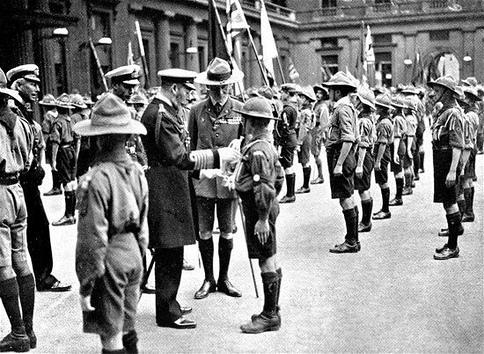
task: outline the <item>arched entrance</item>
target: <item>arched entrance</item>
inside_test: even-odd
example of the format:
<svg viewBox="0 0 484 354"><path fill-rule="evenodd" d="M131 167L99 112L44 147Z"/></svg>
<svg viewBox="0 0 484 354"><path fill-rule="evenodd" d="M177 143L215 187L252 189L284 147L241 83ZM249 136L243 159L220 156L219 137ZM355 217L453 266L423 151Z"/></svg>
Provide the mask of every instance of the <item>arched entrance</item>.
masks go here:
<svg viewBox="0 0 484 354"><path fill-rule="evenodd" d="M453 77L456 81L460 81L460 69L461 65L457 57L452 49L448 48L440 48L442 49L437 49L426 55L423 61L424 65L424 70L427 81L434 80L440 76L449 75Z"/></svg>

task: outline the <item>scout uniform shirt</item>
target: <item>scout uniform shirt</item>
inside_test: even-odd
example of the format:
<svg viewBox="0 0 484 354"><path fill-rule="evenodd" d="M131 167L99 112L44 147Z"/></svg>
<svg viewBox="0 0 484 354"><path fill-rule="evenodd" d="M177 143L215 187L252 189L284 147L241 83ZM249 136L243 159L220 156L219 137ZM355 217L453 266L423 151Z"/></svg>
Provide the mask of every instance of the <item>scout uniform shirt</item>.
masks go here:
<svg viewBox="0 0 484 354"><path fill-rule="evenodd" d="M373 121L372 113L368 112L361 112L358 117L358 132L359 134L358 145L360 148L371 149L376 139L376 134L375 125Z"/></svg>
<svg viewBox="0 0 484 354"><path fill-rule="evenodd" d="M240 114L233 111L234 109L241 110L243 104L229 97L223 105L218 108L209 96L207 99L194 105L190 111L189 118L189 130L191 150L212 149L229 146L230 142L235 139L239 138L242 132L242 119ZM235 192L230 190L226 185L223 176L217 176L210 179L206 178L194 179L194 184L196 195L201 197L210 198L230 199L235 198Z"/></svg>
<svg viewBox="0 0 484 354"><path fill-rule="evenodd" d="M412 142L412 148L414 148L416 144L415 138L416 136L418 125L418 120L415 114L414 113L410 113L410 114L405 115L406 123L406 128L405 141L407 145L408 137L410 137L414 138Z"/></svg>
<svg viewBox="0 0 484 354"><path fill-rule="evenodd" d="M377 122L376 127L376 135L377 133L376 145L382 144L386 144L387 148L393 143L394 137L394 130L393 123L389 115L381 116ZM375 152L378 152L377 145L375 148Z"/></svg>
<svg viewBox="0 0 484 354"><path fill-rule="evenodd" d="M80 292L84 297L90 294L97 278L101 277L113 267L118 273L119 269L129 272L141 265L141 257L140 250L144 251L147 245L148 235L147 215L148 209L148 188L144 173L140 165L134 162L125 153L119 156L99 157L90 171L81 178L77 191L78 209L79 209L78 236L76 251L76 271L80 284ZM117 238L123 238L123 243L117 242Z"/></svg>
<svg viewBox="0 0 484 354"><path fill-rule="evenodd" d="M314 128L316 123L315 116L311 108L310 104L301 109L300 116L300 123L298 137L298 144L300 145L302 144L304 139L309 132Z"/></svg>
<svg viewBox="0 0 484 354"><path fill-rule="evenodd" d="M477 137L477 133L479 125L479 119L477 113L477 106L472 106L474 107L469 108L467 112L465 113L464 118L464 148L467 150L473 150L475 147Z"/></svg>
<svg viewBox="0 0 484 354"><path fill-rule="evenodd" d="M326 147L333 147L339 149L343 142L355 143L357 139L357 132L356 111L348 96L345 96L337 101L330 119L328 139L326 142Z"/></svg>
<svg viewBox="0 0 484 354"><path fill-rule="evenodd" d="M464 137L463 128L464 114L461 108L456 104L454 99L454 102L442 102L442 108L435 114L434 121L431 128L432 132L433 148L435 150L447 150L453 148L462 149L464 146Z"/></svg>
<svg viewBox="0 0 484 354"><path fill-rule="evenodd" d="M399 138L400 140L397 152L399 156L403 156L405 153L405 138L407 130L407 123L405 117L403 116L404 115L399 113L394 116L394 120L393 124L394 130L394 139Z"/></svg>
<svg viewBox="0 0 484 354"><path fill-rule="evenodd" d="M285 102L283 108L281 115L281 119L277 122L276 129L278 135L280 139L280 144L285 145L289 147L295 147L297 144L296 131L296 127L298 123L298 112L293 102Z"/></svg>

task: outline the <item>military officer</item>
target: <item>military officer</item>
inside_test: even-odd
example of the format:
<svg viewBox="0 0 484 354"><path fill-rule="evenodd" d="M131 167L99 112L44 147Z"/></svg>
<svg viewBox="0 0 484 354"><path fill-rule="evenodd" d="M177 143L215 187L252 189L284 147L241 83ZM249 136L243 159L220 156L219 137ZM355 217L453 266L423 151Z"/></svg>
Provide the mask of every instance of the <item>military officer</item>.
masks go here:
<svg viewBox="0 0 484 354"><path fill-rule="evenodd" d="M77 184L76 180L77 142L79 138L74 136L72 129L72 123L70 110L75 108L72 103L68 94L64 93L57 98L56 103L58 112L58 116L51 133L50 138L52 142L52 157L53 163L52 168L58 172L58 176L60 183L64 186L65 208L65 212L62 218L52 223L53 226L71 225L76 223L75 215L76 195Z"/></svg>
<svg viewBox="0 0 484 354"><path fill-rule="evenodd" d="M229 189L220 170L200 170L199 179L194 179L195 192L197 197L198 213L200 233L199 246L205 273L205 278L201 287L193 296L197 299L203 299L216 290L233 297L241 297L241 292L229 281L228 272L233 244L233 214L232 210L236 196L234 191ZM209 64L206 70L196 77L195 82L207 86L208 92L208 98L196 104L191 108L189 116L189 129L191 150L210 149L228 146L232 140L237 139L242 134L242 123L240 114L232 110L241 108L242 104L229 96L229 85L239 82L243 77L243 73L237 70L232 70L228 62L219 58L214 58ZM216 212L220 233L218 248L219 264L219 277L216 283L213 270L214 244L212 234Z"/></svg>
<svg viewBox="0 0 484 354"><path fill-rule="evenodd" d="M372 219L377 220L388 219L392 217L389 208L390 188L388 182L388 165L391 161L391 153L393 141L394 128L391 114L392 106L392 102L391 97L387 94L382 94L377 96L375 100L376 112L378 119L376 123L376 132L377 136L374 148L375 164L374 168L375 172L375 181L380 187L382 198L382 207L379 212L374 213Z"/></svg>
<svg viewBox="0 0 484 354"><path fill-rule="evenodd" d="M322 84L328 88L330 100L334 103L334 110L330 118L328 139L326 142L326 147L328 166L330 178L331 197L339 200L344 216L347 231L344 242L336 245L330 249L330 253L354 253L359 252L361 248L358 236L358 209L353 200L354 188L354 173L356 168L355 151L358 137L357 124L357 113L355 108L350 99L350 93L356 91L357 85L354 79L349 76L345 73L340 71L333 76L328 82Z"/></svg>
<svg viewBox="0 0 484 354"><path fill-rule="evenodd" d="M241 326L242 333L259 333L278 330L281 325L279 302L282 274L282 270L276 260L276 221L279 211L277 195L281 190L284 178L283 170L278 158L278 154L272 143L272 129L269 123L275 119L270 102L261 96L247 100L241 111L246 124L246 135L248 139L242 149L242 160L236 171L235 187L242 200L243 210L245 217L248 250L250 258L258 258L264 290L264 305L261 313L252 317L250 322Z"/></svg>
<svg viewBox="0 0 484 354"><path fill-rule="evenodd" d="M458 236L463 234L464 230L461 221L461 216L456 202L457 192L456 188L457 178L460 172L458 169L459 162L464 145L464 136L463 129L464 113L457 103L455 98L459 97L459 93L456 88L457 84L451 76L444 76L432 81L428 84L435 92L435 101L441 104L442 108L435 115L432 126L434 177L434 202L438 203L442 203L445 211L448 227L448 241L443 247L437 248L433 259L440 260L444 260L459 257Z"/></svg>
<svg viewBox="0 0 484 354"><path fill-rule="evenodd" d="M94 107L91 119L78 122L73 128L77 134L93 137L93 141L98 147L92 169L83 176L77 191L79 199L79 218L76 254L76 271L80 285L80 300L83 313L83 330L87 333L97 333L100 337L104 353L138 353L135 324L140 285L143 269L141 260L146 250L148 239L147 215L148 211L148 186L141 166L130 159L125 150L126 139L132 134L146 134L146 128L140 123L132 119L129 111L123 101L111 93L104 94Z"/></svg>
<svg viewBox="0 0 484 354"><path fill-rule="evenodd" d="M0 213L0 297L11 326L11 332L0 341L0 352L8 351L23 352L36 347L36 339L33 329L34 291L34 279L28 264L28 254L26 244L27 211L23 191L19 181L19 175L29 170L32 158L33 136L29 123L14 113L8 105L8 99L23 101L17 92L6 88L7 81L4 72L0 68L0 198L1 202Z"/></svg>
<svg viewBox="0 0 484 354"><path fill-rule="evenodd" d="M183 121L178 114L179 110L186 101L189 90L186 85L192 83L197 73L180 69L168 69L157 72L162 82L160 90L147 106L141 120L147 129L147 135L142 138L146 148L149 166L147 173L149 192L149 205L148 220L150 240L149 247L154 248L156 293L156 322L159 326L183 329L196 327L196 322L185 317L192 310L188 307L181 307L176 299L182 272L184 246L195 243L195 236L187 170L196 170L204 168L217 168L239 156L231 148L209 149L189 152L188 136Z"/></svg>
<svg viewBox="0 0 484 354"><path fill-rule="evenodd" d="M50 94L46 94L39 103L40 106L43 107L44 111L42 122L42 132L45 139L46 162L52 166L52 156L51 158L52 144L50 137L51 131L58 114L56 107L55 97ZM53 185L51 190L45 193L44 192L44 196L49 196L62 194L61 185L58 178L58 172L51 168L52 177L52 181Z"/></svg>
<svg viewBox="0 0 484 354"><path fill-rule="evenodd" d="M20 182L23 189L27 210L27 243L32 262L36 286L38 291L67 291L71 289L71 285L63 283L51 274L53 267L53 262L50 238L49 222L47 218L38 187L42 182L45 172L41 166L44 147L41 127L34 119L33 107L37 102L39 87L38 66L34 64L25 64L9 70L6 74L9 83L13 89L17 91L22 100L17 100L15 109L28 123L33 133L33 160L27 173L23 173L20 177Z"/></svg>

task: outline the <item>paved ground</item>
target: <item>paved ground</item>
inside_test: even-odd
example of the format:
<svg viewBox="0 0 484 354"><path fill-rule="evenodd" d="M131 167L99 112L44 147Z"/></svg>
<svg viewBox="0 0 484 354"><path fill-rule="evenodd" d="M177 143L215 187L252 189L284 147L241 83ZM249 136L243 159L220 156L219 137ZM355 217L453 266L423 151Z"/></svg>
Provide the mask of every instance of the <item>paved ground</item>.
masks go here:
<svg viewBox="0 0 484 354"><path fill-rule="evenodd" d="M471 224L465 224L465 234L460 239L461 258L443 262L433 261L433 249L446 241L436 236L438 229L446 224L442 206L432 203L431 156L427 153L426 170L413 195L405 198L403 207L393 207L393 219L374 223L372 233L361 235L362 250L359 254L335 255L328 252L330 247L344 238L344 223L338 202L330 199L328 183L313 187L310 194L299 196L295 204L281 206L281 214L278 223L279 260L284 272L281 300L283 326L280 331L258 335L240 334L239 325L249 319L251 314L261 309L262 299L255 298L242 231L237 233L230 275L232 280L243 292L243 298L233 299L221 294L212 294L205 300L194 300L193 295L203 280L203 271L199 267L196 247L187 247L187 258L198 267L195 271L184 272L179 297L180 303L194 307L192 317L199 323L196 329L183 331L156 327L154 319L154 295L144 295L140 303L138 328L141 352L443 352L480 353L484 351L483 295L483 217L484 203L482 183L484 155L478 156L479 181L476 187L475 205L477 220ZM54 274L63 280L74 284L74 291L67 293L37 293L35 321L39 344L37 352L101 352L98 337L81 333L81 316L77 293L78 287L74 270L75 226L51 228L55 262ZM44 198L50 221L58 219L63 214L63 199L59 197ZM6 316L1 308L0 334L9 331ZM372 190L376 209L381 205L380 195L375 186ZM262 290L259 272L254 261L259 291ZM50 181L46 180L41 190L49 190Z"/></svg>

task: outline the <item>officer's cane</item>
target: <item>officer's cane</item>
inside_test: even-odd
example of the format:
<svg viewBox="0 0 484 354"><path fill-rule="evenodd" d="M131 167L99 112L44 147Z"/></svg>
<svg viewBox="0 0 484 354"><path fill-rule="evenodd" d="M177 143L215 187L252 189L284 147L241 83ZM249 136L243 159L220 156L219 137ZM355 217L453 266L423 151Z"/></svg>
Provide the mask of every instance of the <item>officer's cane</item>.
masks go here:
<svg viewBox="0 0 484 354"><path fill-rule="evenodd" d="M142 279L142 281L140 287L140 294L138 302L140 300L143 293L143 289L144 289L148 281L149 277L151 273L155 262L155 258L153 252L152 253L152 257L148 268Z"/></svg>
<svg viewBox="0 0 484 354"><path fill-rule="evenodd" d="M245 217L243 211L242 204L240 198L237 198L237 201L241 217L242 224L246 242L247 247L248 247L247 240L247 234L245 221ZM252 261L250 257L249 258L249 262L253 281L255 292L256 298L258 298L259 297L257 285L255 277L254 272Z"/></svg>

